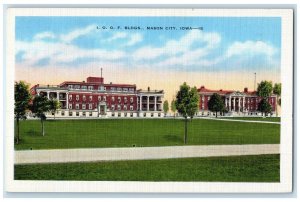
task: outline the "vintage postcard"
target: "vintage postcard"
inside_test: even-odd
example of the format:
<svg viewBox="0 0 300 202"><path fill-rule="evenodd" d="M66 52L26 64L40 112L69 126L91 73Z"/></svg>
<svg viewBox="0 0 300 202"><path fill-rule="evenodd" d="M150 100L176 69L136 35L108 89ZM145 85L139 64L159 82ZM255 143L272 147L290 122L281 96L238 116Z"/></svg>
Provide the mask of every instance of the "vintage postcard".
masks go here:
<svg viewBox="0 0 300 202"><path fill-rule="evenodd" d="M126 192L265 193L292 192L292 151L293 127L292 122L293 104L293 10L288 9L107 9L10 8L7 12L6 87L5 181L6 191L13 192Z"/></svg>

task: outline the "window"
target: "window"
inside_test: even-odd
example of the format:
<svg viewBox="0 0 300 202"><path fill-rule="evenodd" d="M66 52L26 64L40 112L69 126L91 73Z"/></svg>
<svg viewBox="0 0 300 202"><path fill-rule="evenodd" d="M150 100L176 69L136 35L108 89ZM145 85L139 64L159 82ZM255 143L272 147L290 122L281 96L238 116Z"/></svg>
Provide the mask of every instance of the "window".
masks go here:
<svg viewBox="0 0 300 202"><path fill-rule="evenodd" d="M89 95L89 101L92 101L93 100L91 95L90 97Z"/></svg>
<svg viewBox="0 0 300 202"><path fill-rule="evenodd" d="M76 104L75 108L78 109L79 109L79 104Z"/></svg>
<svg viewBox="0 0 300 202"><path fill-rule="evenodd" d="M112 113L112 117L116 116L115 115L115 113Z"/></svg>
<svg viewBox="0 0 300 202"><path fill-rule="evenodd" d="M76 116L79 116L79 112L76 112Z"/></svg>
<svg viewBox="0 0 300 202"><path fill-rule="evenodd" d="M101 101L101 96L98 96L98 101Z"/></svg>
<svg viewBox="0 0 300 202"><path fill-rule="evenodd" d="M122 88L118 87L117 90L118 91L122 91Z"/></svg>
<svg viewBox="0 0 300 202"><path fill-rule="evenodd" d="M117 108L120 112L121 109L121 106L119 105L118 104Z"/></svg>
<svg viewBox="0 0 300 202"><path fill-rule="evenodd" d="M86 108L86 104L82 104L82 109L85 110Z"/></svg>
<svg viewBox="0 0 300 202"><path fill-rule="evenodd" d="M125 110L127 110L127 106L125 104L123 108Z"/></svg>
<svg viewBox="0 0 300 202"><path fill-rule="evenodd" d="M86 116L86 112L82 112L82 115L85 116Z"/></svg>
<svg viewBox="0 0 300 202"><path fill-rule="evenodd" d="M76 89L80 89L80 85L75 85L74 88Z"/></svg>
<svg viewBox="0 0 300 202"><path fill-rule="evenodd" d="M143 116L146 117L146 113L144 113Z"/></svg>
<svg viewBox="0 0 300 202"><path fill-rule="evenodd" d="M151 117L155 116L153 115L155 114L151 113Z"/></svg>
<svg viewBox="0 0 300 202"><path fill-rule="evenodd" d="M129 88L130 93L131 92L134 92L134 88Z"/></svg>
<svg viewBox="0 0 300 202"><path fill-rule="evenodd" d="M115 101L115 97L114 97L111 98L113 103Z"/></svg>
<svg viewBox="0 0 300 202"><path fill-rule="evenodd" d="M133 113L130 113L130 117L133 117Z"/></svg>
<svg viewBox="0 0 300 202"><path fill-rule="evenodd" d="M130 102L133 103L133 97L130 97Z"/></svg>
<svg viewBox="0 0 300 202"><path fill-rule="evenodd" d="M133 110L133 106L131 104L130 109L132 112Z"/></svg>
<svg viewBox="0 0 300 202"><path fill-rule="evenodd" d="M210 100L210 96L208 96L207 98L208 102Z"/></svg>
<svg viewBox="0 0 300 202"><path fill-rule="evenodd" d="M115 105L112 105L111 108L112 111L116 110L115 109Z"/></svg>
<svg viewBox="0 0 300 202"><path fill-rule="evenodd" d="M104 95L103 100L106 101L106 96L105 97Z"/></svg>
<svg viewBox="0 0 300 202"><path fill-rule="evenodd" d="M72 101L72 95L69 95L69 100Z"/></svg>
<svg viewBox="0 0 300 202"><path fill-rule="evenodd" d="M69 90L70 89L73 89L73 85L68 85Z"/></svg>
<svg viewBox="0 0 300 202"><path fill-rule="evenodd" d="M62 110L61 115L64 116L65 114L64 110L63 112Z"/></svg>
<svg viewBox="0 0 300 202"><path fill-rule="evenodd" d="M128 92L128 88L123 88L124 93L125 92Z"/></svg>
<svg viewBox="0 0 300 202"><path fill-rule="evenodd" d="M92 116L92 112L89 112L89 116Z"/></svg>
<svg viewBox="0 0 300 202"><path fill-rule="evenodd" d="M121 117L121 113L118 113L118 117Z"/></svg>
<svg viewBox="0 0 300 202"><path fill-rule="evenodd" d="M81 89L86 90L87 88L87 86L81 86Z"/></svg>
<svg viewBox="0 0 300 202"><path fill-rule="evenodd" d="M118 97L118 102L121 103L121 97Z"/></svg>
<svg viewBox="0 0 300 202"><path fill-rule="evenodd" d="M124 103L127 103L127 97L124 97Z"/></svg>
<svg viewBox="0 0 300 202"><path fill-rule="evenodd" d="M56 113L53 112L50 114L54 115Z"/></svg>
<svg viewBox="0 0 300 202"><path fill-rule="evenodd" d="M72 116L73 114L73 112L69 112L69 116Z"/></svg>
<svg viewBox="0 0 300 202"><path fill-rule="evenodd" d="M72 109L72 104L69 104L69 109Z"/></svg>
<svg viewBox="0 0 300 202"><path fill-rule="evenodd" d="M115 87L111 87L111 91L115 91L117 89Z"/></svg>
<svg viewBox="0 0 300 202"><path fill-rule="evenodd" d="M161 113L158 113L158 117L161 117Z"/></svg>
<svg viewBox="0 0 300 202"><path fill-rule="evenodd" d="M204 109L204 103L202 103L202 109Z"/></svg>
<svg viewBox="0 0 300 202"><path fill-rule="evenodd" d="M76 95L76 101L79 101L79 95Z"/></svg>
<svg viewBox="0 0 300 202"><path fill-rule="evenodd" d="M93 86L88 86L88 90L93 90Z"/></svg>
<svg viewBox="0 0 300 202"><path fill-rule="evenodd" d="M86 101L86 97L87 96L83 95L83 101Z"/></svg>
<svg viewBox="0 0 300 202"><path fill-rule="evenodd" d="M89 104L89 109L92 109L92 104Z"/></svg>

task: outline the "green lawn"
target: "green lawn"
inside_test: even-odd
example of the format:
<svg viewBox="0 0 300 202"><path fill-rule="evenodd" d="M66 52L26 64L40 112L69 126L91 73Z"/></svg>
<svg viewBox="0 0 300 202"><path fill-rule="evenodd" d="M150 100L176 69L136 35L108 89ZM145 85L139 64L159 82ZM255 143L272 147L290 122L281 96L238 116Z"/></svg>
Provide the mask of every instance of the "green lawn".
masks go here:
<svg viewBox="0 0 300 202"><path fill-rule="evenodd" d="M15 146L16 150L29 149L45 149L68 148L86 148L109 147L130 147L135 146L139 147L154 146L160 146L183 145L184 121L177 119L96 119L92 120L47 120L45 123L45 136L40 136L41 125L39 120L28 120L20 122L20 134L21 139L20 144ZM195 119L188 124L188 145L207 145L230 144L268 144L279 143L280 139L280 125L273 124L257 123L231 122L200 119Z"/></svg>
<svg viewBox="0 0 300 202"><path fill-rule="evenodd" d="M44 164L24 165L15 165L15 180L66 180L107 181L198 181L233 182L279 182L280 178L280 163L279 155L258 155L256 156L245 156L223 157L172 159L156 160L121 161L109 162L81 163Z"/></svg>
<svg viewBox="0 0 300 202"><path fill-rule="evenodd" d="M260 117L219 117L217 118L228 119L244 120L260 121L276 122L280 122L280 117L268 117L264 118Z"/></svg>

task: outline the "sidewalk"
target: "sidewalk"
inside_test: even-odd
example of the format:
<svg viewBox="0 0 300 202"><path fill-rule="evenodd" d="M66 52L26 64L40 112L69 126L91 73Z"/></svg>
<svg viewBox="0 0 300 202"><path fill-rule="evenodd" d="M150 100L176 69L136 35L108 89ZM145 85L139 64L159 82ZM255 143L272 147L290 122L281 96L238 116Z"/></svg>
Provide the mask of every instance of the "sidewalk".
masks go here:
<svg viewBox="0 0 300 202"><path fill-rule="evenodd" d="M44 150L37 150L15 151L15 164L23 164L46 163L56 163L79 162L107 161L130 160L162 159L177 158L202 157L227 156L246 155L275 154L280 154L280 144L254 144L252 145L225 145L181 146L151 147L121 148L104 148L82 149L66 149Z"/></svg>

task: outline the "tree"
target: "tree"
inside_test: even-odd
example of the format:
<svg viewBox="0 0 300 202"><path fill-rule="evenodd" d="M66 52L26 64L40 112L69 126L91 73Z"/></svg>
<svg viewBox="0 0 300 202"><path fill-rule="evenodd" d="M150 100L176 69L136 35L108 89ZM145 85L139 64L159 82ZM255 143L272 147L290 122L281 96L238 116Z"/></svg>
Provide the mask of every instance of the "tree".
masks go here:
<svg viewBox="0 0 300 202"><path fill-rule="evenodd" d="M19 144L20 138L20 128L19 123L20 119L26 119L26 110L28 109L31 96L28 89L29 89L29 85L24 82L25 81L21 81L19 82L15 82L14 91L15 89L14 99L15 97L14 109L14 113L17 125L17 129L16 144Z"/></svg>
<svg viewBox="0 0 300 202"><path fill-rule="evenodd" d="M50 110L50 102L48 98L44 96L40 96L38 95L34 97L31 107L31 111L38 117L40 118L41 122L42 129L42 133L43 137L45 135L44 128L44 122L46 119L45 111L46 112Z"/></svg>
<svg viewBox="0 0 300 202"><path fill-rule="evenodd" d="M167 100L165 100L163 104L163 110L165 114L166 115L169 110L169 104Z"/></svg>
<svg viewBox="0 0 300 202"><path fill-rule="evenodd" d="M177 111L185 118L185 127L184 140L184 144L188 143L187 142L187 121L188 117L193 118L194 114L198 111L199 107L199 95L196 87L194 87L191 89L184 81L183 85L180 86L180 90L177 92L176 99L175 103Z"/></svg>
<svg viewBox="0 0 300 202"><path fill-rule="evenodd" d="M262 82L258 84L257 91L257 95L263 98L265 98L269 97L272 93L273 90L272 83L271 81L260 81Z"/></svg>
<svg viewBox="0 0 300 202"><path fill-rule="evenodd" d="M216 117L217 119L217 112L221 112L225 110L225 106L223 101L220 95L216 93L214 93L211 97L208 103L208 108L210 111L215 112Z"/></svg>
<svg viewBox="0 0 300 202"><path fill-rule="evenodd" d="M262 99L258 105L258 109L260 112L265 113L265 115L266 117L268 113L271 113L272 109L272 107L268 101L267 99Z"/></svg>
<svg viewBox="0 0 300 202"><path fill-rule="evenodd" d="M49 99L49 111L50 109L51 113L54 113L54 120L55 118L55 114L58 109L60 109L61 106L59 101L55 99L51 99L50 101Z"/></svg>
<svg viewBox="0 0 300 202"><path fill-rule="evenodd" d="M281 105L281 97L280 99L281 95L281 83L275 83L273 88L273 92L276 96L276 116L278 116L277 106L278 104Z"/></svg>
<svg viewBox="0 0 300 202"><path fill-rule="evenodd" d="M171 105L171 110L174 114L174 119L175 117L176 107L175 100L172 100Z"/></svg>

